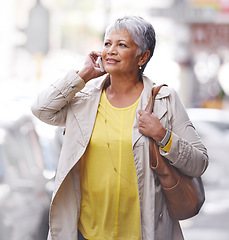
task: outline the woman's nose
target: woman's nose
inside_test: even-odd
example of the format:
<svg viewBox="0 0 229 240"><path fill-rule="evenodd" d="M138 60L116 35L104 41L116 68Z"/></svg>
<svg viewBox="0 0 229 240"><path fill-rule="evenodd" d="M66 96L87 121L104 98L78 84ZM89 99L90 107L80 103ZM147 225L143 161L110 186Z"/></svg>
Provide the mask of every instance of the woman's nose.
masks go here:
<svg viewBox="0 0 229 240"><path fill-rule="evenodd" d="M111 45L107 53L111 55L113 55L117 54L117 50L115 46L113 45Z"/></svg>

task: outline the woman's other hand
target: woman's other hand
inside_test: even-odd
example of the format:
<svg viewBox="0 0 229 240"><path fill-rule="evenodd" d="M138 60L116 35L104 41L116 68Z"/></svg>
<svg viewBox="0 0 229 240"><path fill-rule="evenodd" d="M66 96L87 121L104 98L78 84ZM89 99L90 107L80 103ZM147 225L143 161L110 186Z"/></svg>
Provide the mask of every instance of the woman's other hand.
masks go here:
<svg viewBox="0 0 229 240"><path fill-rule="evenodd" d="M163 127L158 118L154 113L151 114L143 110L140 110L138 111L139 115L139 132L148 137L150 137L159 142L163 139L166 133L166 129Z"/></svg>
<svg viewBox="0 0 229 240"><path fill-rule="evenodd" d="M78 74L85 82L85 83L91 80L91 79L99 77L105 74L107 72L101 72L101 70L97 61L99 56L101 56L101 52L96 51L92 51L87 57L85 61L84 66L78 73Z"/></svg>

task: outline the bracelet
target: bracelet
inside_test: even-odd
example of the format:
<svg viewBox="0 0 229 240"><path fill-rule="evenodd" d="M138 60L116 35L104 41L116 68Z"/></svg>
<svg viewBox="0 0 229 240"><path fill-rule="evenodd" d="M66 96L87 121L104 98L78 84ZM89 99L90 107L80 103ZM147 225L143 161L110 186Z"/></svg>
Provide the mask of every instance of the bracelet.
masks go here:
<svg viewBox="0 0 229 240"><path fill-rule="evenodd" d="M171 132L167 129L165 137L161 140L163 141L157 142L156 140L157 145L158 145L163 148L164 147L165 147L169 140L171 136Z"/></svg>
<svg viewBox="0 0 229 240"><path fill-rule="evenodd" d="M163 147L160 147L163 151L168 152L170 152L172 144L173 137L173 133L171 131L171 136L168 142L165 147L161 148Z"/></svg>

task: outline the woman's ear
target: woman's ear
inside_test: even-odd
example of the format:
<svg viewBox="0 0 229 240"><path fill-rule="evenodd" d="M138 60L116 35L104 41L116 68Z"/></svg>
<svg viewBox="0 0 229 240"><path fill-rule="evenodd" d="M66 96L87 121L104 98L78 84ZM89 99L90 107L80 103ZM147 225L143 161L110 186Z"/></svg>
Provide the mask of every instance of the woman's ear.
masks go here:
<svg viewBox="0 0 229 240"><path fill-rule="evenodd" d="M147 61L150 55L150 51L148 50L144 52L140 55L138 66L139 65L140 66L144 65Z"/></svg>

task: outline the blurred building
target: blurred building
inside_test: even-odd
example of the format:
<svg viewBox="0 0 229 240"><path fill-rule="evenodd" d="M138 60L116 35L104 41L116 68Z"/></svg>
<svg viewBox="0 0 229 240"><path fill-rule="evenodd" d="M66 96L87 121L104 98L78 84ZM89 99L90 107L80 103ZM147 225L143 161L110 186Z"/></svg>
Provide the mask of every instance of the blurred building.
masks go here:
<svg viewBox="0 0 229 240"><path fill-rule="evenodd" d="M180 82L181 86L180 93L184 100L186 106L218 108L228 108L229 83L228 79L229 70L228 66L229 56L229 2L221 0L174 0L168 8L153 8L149 11L152 16L169 18L174 24L173 33L172 37L176 38L175 49L173 57L180 64L182 75Z"/></svg>
<svg viewBox="0 0 229 240"><path fill-rule="evenodd" d="M70 69L78 69L82 66L85 55L92 50L101 50L105 27L112 21L118 17L126 15L141 15L154 25L157 37L157 44L154 56L146 69L146 74L155 81L159 83L166 83L178 90L186 107L205 107L228 108L229 84L227 78L229 70L229 40L229 2L225 0L171 0L151 1L145 0L139 1L123 0L60 0L56 1L32 0L10 0L1 4L0 13L1 23L1 42L0 46L1 52L0 60L2 68L0 72L0 85L5 88L10 88L9 92L3 94L4 99L20 94L34 96L45 85L49 84ZM10 89L12 82L16 86L14 90Z"/></svg>

